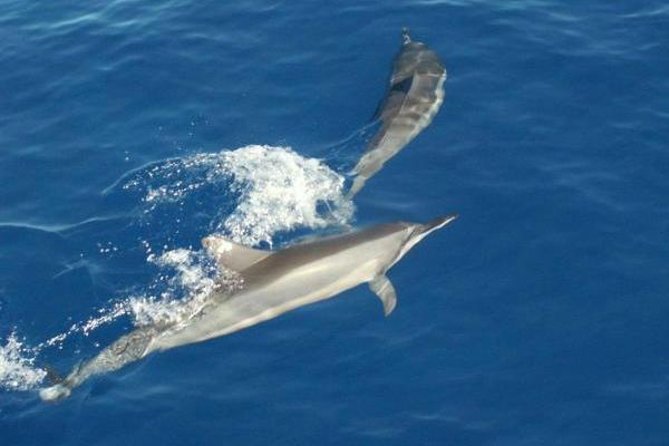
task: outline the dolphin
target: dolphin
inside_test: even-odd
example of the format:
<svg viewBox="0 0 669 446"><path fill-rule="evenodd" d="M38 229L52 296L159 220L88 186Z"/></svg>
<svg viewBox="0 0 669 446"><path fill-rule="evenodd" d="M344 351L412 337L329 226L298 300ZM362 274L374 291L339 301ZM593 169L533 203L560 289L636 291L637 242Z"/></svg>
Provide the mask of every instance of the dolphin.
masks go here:
<svg viewBox="0 0 669 446"><path fill-rule="evenodd" d="M382 224L365 229L295 245L276 251L261 250L243 246L216 235L203 238L203 245L224 272L231 270L239 273L243 281L241 287L229 292L217 290L210 295L206 303L196 315L169 325L152 325L139 328L122 337L104 349L95 357L72 371L63 381L40 391L40 397L46 401L55 401L69 396L72 390L91 376L113 371L153 353L203 341L226 335L274 318L291 310L333 297L360 284L368 283L370 288L382 302L385 316L389 315L396 306L396 291L385 273L414 246L430 233L452 222L458 215L450 215L435 219L425 224L401 222Z"/></svg>
<svg viewBox="0 0 669 446"><path fill-rule="evenodd" d="M444 97L444 85L447 75L446 71L437 54L423 43L412 40L406 27L403 31L403 43L399 53L395 58L388 91L374 117L374 121L380 121L380 128L372 138L363 155L351 173L355 177L348 193L349 198L353 198L362 188L367 180L379 171L385 163L416 137L423 129L429 125L442 105Z"/></svg>

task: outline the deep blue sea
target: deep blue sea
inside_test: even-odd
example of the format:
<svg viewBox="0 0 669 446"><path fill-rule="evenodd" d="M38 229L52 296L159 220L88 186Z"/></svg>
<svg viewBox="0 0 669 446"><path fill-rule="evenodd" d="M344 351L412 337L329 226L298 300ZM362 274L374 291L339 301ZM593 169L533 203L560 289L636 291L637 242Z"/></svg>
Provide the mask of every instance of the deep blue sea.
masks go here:
<svg viewBox="0 0 669 446"><path fill-rule="evenodd" d="M450 0L348 1L47 1L0 0L0 445L13 445L669 445L669 7L665 1ZM365 286L225 337L156 354L115 372L90 379L59 404L44 404L38 396L48 365L64 374L133 327L172 312L211 284L211 267L200 248L200 238L216 232L251 245L276 248L347 225L354 228L398 220L421 222L456 211L461 218L419 244L388 273L398 293L398 308L385 319L378 299ZM445 102L432 124L378 173L352 203L343 198L348 172L370 139L370 119L384 94L403 25L440 55L448 71Z"/></svg>

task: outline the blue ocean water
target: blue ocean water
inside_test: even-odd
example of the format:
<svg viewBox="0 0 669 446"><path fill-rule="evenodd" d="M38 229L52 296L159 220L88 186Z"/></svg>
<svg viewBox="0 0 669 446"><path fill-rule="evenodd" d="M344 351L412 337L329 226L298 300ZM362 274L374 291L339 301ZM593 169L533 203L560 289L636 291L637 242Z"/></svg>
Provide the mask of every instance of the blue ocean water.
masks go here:
<svg viewBox="0 0 669 446"><path fill-rule="evenodd" d="M0 0L0 382L0 440L3 445L301 444L614 445L669 445L669 302L668 110L669 8L664 2L463 1L459 0L324 2L295 1L39 2ZM280 245L343 222L358 226L397 220L422 221L456 211L460 220L421 243L388 273L398 292L399 307L385 320L378 301L365 286L227 337L154 355L117 372L91 379L60 404L45 405L36 394L47 363L64 373L128 330L135 319L164 309L159 303L195 292L206 283L206 266L198 254L199 238L218 230L261 245ZM378 174L356 198L354 210L340 197L342 176L364 148L365 129L384 91L403 25L442 56L448 70L445 103L433 123ZM334 204L334 215L308 211L324 200Z"/></svg>

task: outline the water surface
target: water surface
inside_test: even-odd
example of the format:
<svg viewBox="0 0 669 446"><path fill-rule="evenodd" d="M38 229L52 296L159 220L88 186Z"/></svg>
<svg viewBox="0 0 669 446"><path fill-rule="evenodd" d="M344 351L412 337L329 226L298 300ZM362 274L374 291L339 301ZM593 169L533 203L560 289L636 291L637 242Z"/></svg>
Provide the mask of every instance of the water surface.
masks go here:
<svg viewBox="0 0 669 446"><path fill-rule="evenodd" d="M667 136L669 129L667 54L669 10L662 2L455 1L233 2L31 2L0 0L0 307L0 434L3 444L258 444L663 445L669 441L669 325ZM452 211L461 214L457 223L425 240L389 273L398 293L399 307L385 320L378 300L364 287L230 336L156 355L115 373L90 380L61 405L42 405L37 394L45 363L65 372L147 317L170 310L169 303L202 291L212 271L198 248L201 237L219 231L249 243L276 247L343 223L359 226L394 220L424 221ZM383 94L403 25L441 54L449 72L444 106L430 127L368 183L352 205L342 198L344 175L364 148L369 120Z"/></svg>

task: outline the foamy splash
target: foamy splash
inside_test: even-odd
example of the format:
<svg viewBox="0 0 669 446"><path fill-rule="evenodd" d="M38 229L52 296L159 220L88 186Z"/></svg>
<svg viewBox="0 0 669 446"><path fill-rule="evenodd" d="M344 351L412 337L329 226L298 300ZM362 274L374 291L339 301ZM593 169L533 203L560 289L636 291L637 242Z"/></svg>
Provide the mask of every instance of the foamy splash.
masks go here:
<svg viewBox="0 0 669 446"><path fill-rule="evenodd" d="M344 196L344 178L319 160L302 157L289 148L253 145L230 151L196 155L168 160L142 169L121 183L123 190L140 192L143 215L149 218L166 209L184 211L184 219L174 218L178 226L184 225L191 211L202 208L200 201L205 200L210 218L205 228L187 228L192 231L217 232L239 243L251 246L263 243L272 246L275 234L302 228L321 228L331 225L346 225L352 218L354 207ZM219 270L202 250L183 249L165 250L158 255L146 241L147 261L157 266L160 272L144 291L110 304L85 321L74 323L65 331L29 348L13 333L0 348L0 387L9 390L29 390L42 383L47 373L35 366L35 359L45 348L62 348L65 340L75 334L87 336L98 328L125 316L130 318L135 326L162 323L186 322L200 311L213 291L230 291L242 285L241 277L232 272Z"/></svg>
<svg viewBox="0 0 669 446"><path fill-rule="evenodd" d="M264 241L272 246L272 236L280 231L286 231L300 227L321 228L333 224L346 224L353 215L353 204L343 197L344 178L318 160L303 158L288 148L274 148L266 146L249 146L232 152L222 152L220 167L234 176L233 188L241 194L240 201L235 211L222 222L216 229L239 243L246 245L254 245Z"/></svg>
<svg viewBox="0 0 669 446"><path fill-rule="evenodd" d="M252 145L233 150L210 154L200 154L166 161L140 172L122 186L127 190L139 190L143 192L144 213L150 215L164 206L186 206L190 199L207 190L213 191L211 205L214 216L209 223L209 229L222 234L239 243L251 246L264 242L271 246L273 236L278 233L303 228L322 228L333 224L344 225L352 218L354 210L352 202L343 196L345 178L317 159L302 157L290 148L261 145ZM237 196L237 205L231 208L230 201ZM224 185L225 191L217 190Z"/></svg>
<svg viewBox="0 0 669 446"><path fill-rule="evenodd" d="M34 387L42 382L46 375L46 372L34 366L35 358L35 353L29 348L24 346L15 333L11 333L6 340L4 345L0 345L0 387L10 390L27 390Z"/></svg>
<svg viewBox="0 0 669 446"><path fill-rule="evenodd" d="M143 326L160 323L169 324L186 321L199 313L206 304L212 292L230 292L242 286L242 279L238 274L231 271L221 271L212 264L211 259L201 251L194 251L185 249L170 250L160 256L150 255L147 260L165 269L173 269L174 275L162 275L158 280L164 280L166 286L164 291L157 295L146 294L129 298L126 302L127 313L131 316L136 326Z"/></svg>

